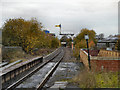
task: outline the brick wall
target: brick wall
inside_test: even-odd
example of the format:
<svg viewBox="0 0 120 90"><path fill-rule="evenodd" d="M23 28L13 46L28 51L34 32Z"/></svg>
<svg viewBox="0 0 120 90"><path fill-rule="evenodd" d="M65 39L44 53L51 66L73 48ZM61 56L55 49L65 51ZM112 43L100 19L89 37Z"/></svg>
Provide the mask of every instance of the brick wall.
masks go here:
<svg viewBox="0 0 120 90"><path fill-rule="evenodd" d="M91 63L92 67L91 65L92 69L99 71L103 70L104 71L116 71L120 70L120 60L91 60ZM94 65L94 66L93 67L93 65ZM96 66L95 67L95 65L96 65Z"/></svg>
<svg viewBox="0 0 120 90"><path fill-rule="evenodd" d="M120 70L120 57L116 56L119 55L119 52L117 55L116 53L112 55L113 54L109 54L112 56L110 58L109 56L107 53L108 56L105 57L105 55L104 54L105 53L99 52L101 53L102 53L102 54L102 55L101 54L100 53L99 55L99 56L94 56L90 56L91 64L91 68L98 71L102 70L111 71L116 71ZM86 55L88 55L86 51L85 53L85 51L81 49L80 52L80 58L81 62L83 62L85 66L85 67L89 69L88 64L88 56ZM102 56L100 57L100 54L101 55ZM110 52L112 53L111 50ZM103 54L104 55L104 58L103 55L102 57Z"/></svg>
<svg viewBox="0 0 120 90"><path fill-rule="evenodd" d="M83 62L83 63L88 70L89 68L87 67L89 67L88 63L88 59L87 52L85 52L85 51L81 49L80 52L80 61Z"/></svg>

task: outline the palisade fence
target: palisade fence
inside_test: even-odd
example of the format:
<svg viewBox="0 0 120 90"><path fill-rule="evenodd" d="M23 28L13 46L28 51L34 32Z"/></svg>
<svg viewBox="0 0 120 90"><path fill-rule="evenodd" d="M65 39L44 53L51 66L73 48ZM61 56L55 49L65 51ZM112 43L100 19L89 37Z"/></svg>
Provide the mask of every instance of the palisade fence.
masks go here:
<svg viewBox="0 0 120 90"><path fill-rule="evenodd" d="M98 55L100 57L106 57L115 58L119 58L120 56L120 52L114 51L101 50L100 51Z"/></svg>

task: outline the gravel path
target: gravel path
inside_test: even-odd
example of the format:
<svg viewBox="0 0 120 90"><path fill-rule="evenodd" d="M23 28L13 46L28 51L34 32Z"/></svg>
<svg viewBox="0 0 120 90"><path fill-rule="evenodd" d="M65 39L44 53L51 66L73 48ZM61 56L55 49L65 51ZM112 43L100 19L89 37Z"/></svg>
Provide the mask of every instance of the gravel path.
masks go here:
<svg viewBox="0 0 120 90"><path fill-rule="evenodd" d="M62 61L65 62L75 61L75 58L73 56L73 52L71 48L64 48L65 52L65 53L64 57Z"/></svg>

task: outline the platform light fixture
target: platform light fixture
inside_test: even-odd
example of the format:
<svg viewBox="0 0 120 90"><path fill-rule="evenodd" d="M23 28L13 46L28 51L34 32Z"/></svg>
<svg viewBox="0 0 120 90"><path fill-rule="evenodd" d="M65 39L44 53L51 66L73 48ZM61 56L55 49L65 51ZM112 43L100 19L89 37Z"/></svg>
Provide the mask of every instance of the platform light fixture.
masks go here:
<svg viewBox="0 0 120 90"><path fill-rule="evenodd" d="M91 71L90 59L89 51L89 47L88 42L89 38L88 34L85 34L85 38L87 45L88 57L89 68Z"/></svg>
<svg viewBox="0 0 120 90"><path fill-rule="evenodd" d="M89 37L86 33L85 35L85 39L88 40L89 38Z"/></svg>

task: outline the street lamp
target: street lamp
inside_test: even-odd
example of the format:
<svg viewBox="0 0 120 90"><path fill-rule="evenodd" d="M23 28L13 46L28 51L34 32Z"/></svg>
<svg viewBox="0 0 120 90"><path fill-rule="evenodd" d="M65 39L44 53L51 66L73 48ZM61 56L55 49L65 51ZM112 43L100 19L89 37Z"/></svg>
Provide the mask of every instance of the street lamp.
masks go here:
<svg viewBox="0 0 120 90"><path fill-rule="evenodd" d="M88 56L89 69L91 69L90 60L89 52L89 48L88 41L89 37L86 33L85 35L85 39L87 43Z"/></svg>

